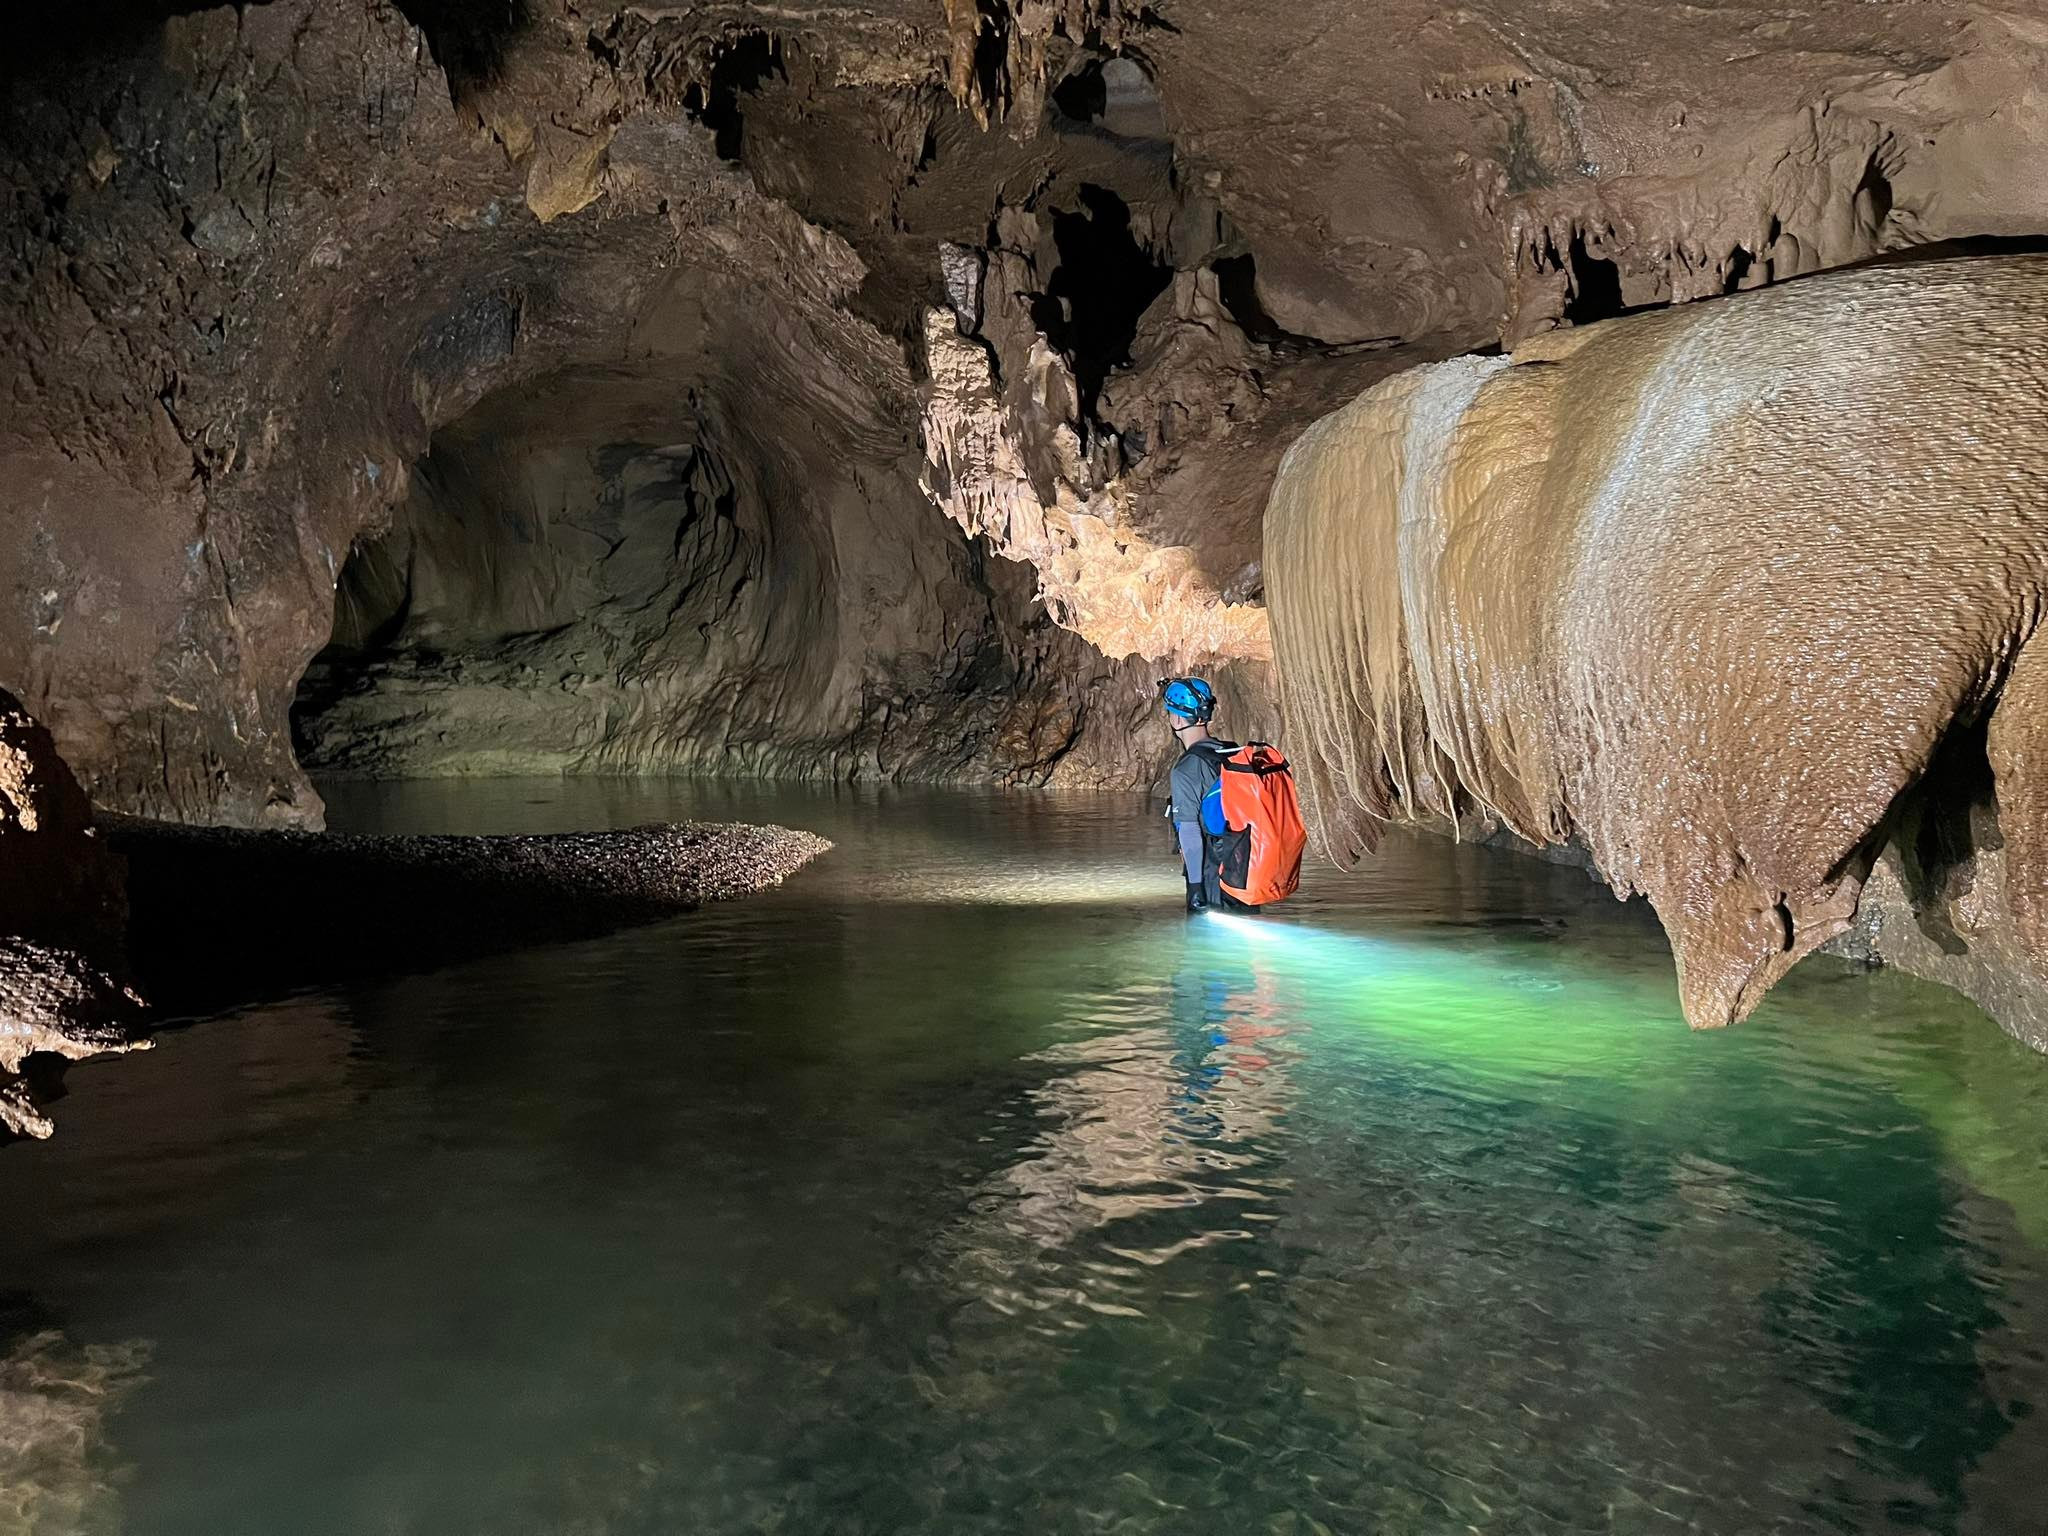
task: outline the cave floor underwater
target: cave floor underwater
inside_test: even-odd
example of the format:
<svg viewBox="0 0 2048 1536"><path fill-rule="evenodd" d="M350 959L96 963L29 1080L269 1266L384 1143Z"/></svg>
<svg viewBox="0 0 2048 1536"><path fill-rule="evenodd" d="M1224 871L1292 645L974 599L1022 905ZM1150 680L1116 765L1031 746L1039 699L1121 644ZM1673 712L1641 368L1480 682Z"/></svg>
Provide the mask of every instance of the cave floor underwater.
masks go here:
<svg viewBox="0 0 2048 1536"><path fill-rule="evenodd" d="M1261 919L1188 920L1157 813L1138 796L834 790L674 781L547 780L329 786L337 830L541 831L692 817L812 827L838 847L777 890L647 928L289 996L166 1033L146 1055L72 1071L60 1137L8 1150L12 1193L0 1317L0 1528L139 1532L1704 1532L2048 1530L2048 1070L1963 1001L1911 978L1809 961L1736 1030L1687 1032L1659 930L1569 868L1399 836L1360 874L1314 872L1299 899Z"/></svg>

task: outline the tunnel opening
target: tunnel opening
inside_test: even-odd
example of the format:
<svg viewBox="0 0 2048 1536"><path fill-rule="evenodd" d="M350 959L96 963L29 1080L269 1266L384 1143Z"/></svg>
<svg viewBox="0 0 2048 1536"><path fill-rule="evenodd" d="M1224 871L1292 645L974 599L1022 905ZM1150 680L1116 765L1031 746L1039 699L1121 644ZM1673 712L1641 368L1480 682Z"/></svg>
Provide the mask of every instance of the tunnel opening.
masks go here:
<svg viewBox="0 0 2048 1536"><path fill-rule="evenodd" d="M716 380L696 388L667 376L584 368L491 395L434 435L386 529L354 546L337 574L331 639L304 671L291 714L294 751L310 773L359 777L651 772L775 778L1043 782L1059 769L1086 727L1100 654L1035 610L1029 570L982 558L955 526L935 516L890 441L848 435L816 412L797 421L753 388L736 410Z"/></svg>
<svg viewBox="0 0 2048 1536"><path fill-rule="evenodd" d="M1103 75L1104 59L1089 59L1060 80L1050 92L1050 101L1058 112L1075 124L1086 125L1100 120L1107 106L1107 89Z"/></svg>
<svg viewBox="0 0 2048 1536"><path fill-rule="evenodd" d="M1128 364L1141 317L1172 281L1172 266L1156 258L1135 236L1129 207L1115 192L1093 183L1079 187L1077 208L1053 213L1053 236L1059 259L1033 309L1034 324L1067 359L1074 373L1083 418L1093 420L1104 382L1115 368Z"/></svg>
<svg viewBox="0 0 2048 1536"><path fill-rule="evenodd" d="M1008 105L1007 70L1011 17L1008 7L999 0L975 0L978 25L974 42L972 72L979 100L986 105L992 116L1000 117Z"/></svg>
<svg viewBox="0 0 2048 1536"><path fill-rule="evenodd" d="M1121 139L1163 141L1169 137L1163 102L1153 81L1142 65L1128 56L1085 59L1057 83L1049 95L1056 127L1089 128Z"/></svg>
<svg viewBox="0 0 2048 1536"><path fill-rule="evenodd" d="M293 714L295 746L307 767L336 773L555 772L609 760L663 764L765 749L778 740L776 721L728 696L742 678L773 678L797 697L824 692L837 658L837 624L799 622L798 615L833 616L829 535L815 507L787 493L779 467L764 465L715 413L665 407L644 378L579 372L491 398L435 435L386 531L356 546L337 577L332 639L306 672ZM806 735L802 710L790 710L782 745Z"/></svg>

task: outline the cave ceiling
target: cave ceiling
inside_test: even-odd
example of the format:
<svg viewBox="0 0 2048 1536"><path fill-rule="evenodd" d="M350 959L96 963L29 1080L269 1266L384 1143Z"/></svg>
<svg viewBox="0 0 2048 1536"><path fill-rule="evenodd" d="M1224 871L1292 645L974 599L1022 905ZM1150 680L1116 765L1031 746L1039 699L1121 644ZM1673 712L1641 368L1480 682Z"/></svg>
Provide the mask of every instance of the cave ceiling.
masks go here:
<svg viewBox="0 0 2048 1536"><path fill-rule="evenodd" d="M0 578L20 617L0 639L0 663L97 795L134 808L284 822L318 815L288 739L292 690L328 635L348 552L390 527L435 436L487 398L588 368L705 381L754 437L824 439L877 502L952 520L1034 571L1043 610L1114 659L1265 658L1259 516L1283 447L1310 421L1397 368L1627 311L1716 295L1892 253L2034 239L2048 231L2048 23L2040 7L1913 3L1683 6L1062 0L873 0L865 5L616 5L577 0L278 0L235 8L107 4L42 11L6 64L0 150L11 205L0 267L0 351L10 359L0 469L20 500Z"/></svg>

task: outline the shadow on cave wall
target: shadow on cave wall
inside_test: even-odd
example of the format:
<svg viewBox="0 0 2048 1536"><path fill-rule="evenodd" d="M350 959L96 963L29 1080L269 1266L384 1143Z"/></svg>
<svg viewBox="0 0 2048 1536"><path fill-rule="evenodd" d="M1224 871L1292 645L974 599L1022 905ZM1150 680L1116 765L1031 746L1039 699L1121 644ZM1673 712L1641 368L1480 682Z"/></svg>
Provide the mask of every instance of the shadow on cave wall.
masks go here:
<svg viewBox="0 0 2048 1536"><path fill-rule="evenodd" d="M1085 58L1056 84L1049 94L1055 130L1087 127L1123 140L1169 144L1170 131L1162 100L1152 79L1135 59L1120 56Z"/></svg>
<svg viewBox="0 0 2048 1536"><path fill-rule="evenodd" d="M216 0L78 0L63 5L24 2L10 8L6 19L7 41L0 49L0 82L126 55L156 35L171 18L217 8Z"/></svg>
<svg viewBox="0 0 2048 1536"><path fill-rule="evenodd" d="M220 0L73 0L60 4L26 0L8 12L6 46L0 49L0 81L127 54L149 41L172 18L220 8ZM471 86L489 84L500 75L512 41L531 23L531 0L393 0L396 9L421 30L456 94ZM260 6L269 0L245 0L245 8Z"/></svg>
<svg viewBox="0 0 2048 1536"><path fill-rule="evenodd" d="M435 59L449 79L451 94L458 97L468 88L488 85L500 78L511 44L531 22L531 0L392 0L395 7L424 34Z"/></svg>
<svg viewBox="0 0 2048 1536"><path fill-rule="evenodd" d="M713 131L715 152L723 160L737 164L742 158L745 125L741 99L756 94L770 81L787 81L788 73L780 39L767 32L744 32L713 56L707 83L693 83L686 89L683 105L688 115Z"/></svg>
<svg viewBox="0 0 2048 1536"><path fill-rule="evenodd" d="M1895 265L1927 261L1941 261L1975 257L2048 254L2048 235L2026 235L2022 236L1971 236L1914 245L1831 270L1852 270L1857 267Z"/></svg>
<svg viewBox="0 0 2048 1536"><path fill-rule="evenodd" d="M1133 231L1130 207L1114 191L1091 183L1079 188L1077 209L1052 213L1052 226L1058 261L1033 309L1033 321L1049 342L1066 356L1074 372L1083 419L1093 419L1102 388L1112 370L1129 362L1139 323L1147 308L1170 285L1174 270L1140 243Z"/></svg>

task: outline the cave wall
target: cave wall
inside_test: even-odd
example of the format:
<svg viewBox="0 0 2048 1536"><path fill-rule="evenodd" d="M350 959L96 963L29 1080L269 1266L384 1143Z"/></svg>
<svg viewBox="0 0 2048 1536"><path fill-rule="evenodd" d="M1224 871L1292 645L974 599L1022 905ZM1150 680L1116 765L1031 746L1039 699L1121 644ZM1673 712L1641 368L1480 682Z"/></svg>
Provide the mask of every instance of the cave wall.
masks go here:
<svg viewBox="0 0 2048 1536"><path fill-rule="evenodd" d="M1883 266L1807 279L1724 303L1671 309L1537 339L1508 357L1463 359L1398 375L1307 432L1283 461L1264 528L1275 647L1291 738L1321 841L1342 860L1373 847L1380 821L1487 815L1531 843L1579 842L1619 895L1646 894L1672 937L1687 1018L1712 1025L1743 1017L1796 959L1849 930L1872 862L1951 733L1981 724L2004 846L1994 920L2037 976L2048 959L2038 628L2048 590L2048 255Z"/></svg>
<svg viewBox="0 0 2048 1536"><path fill-rule="evenodd" d="M17 620L0 628L0 662L101 804L182 819L317 825L321 807L294 755L288 718L302 675L330 638L336 588L357 544L376 541L410 503L413 468L478 405L585 370L670 380L679 401L694 377L753 435L740 456L761 497L808 503L794 522L820 552L813 585L851 597L842 620L867 629L805 708L823 738L746 744L773 698L703 755L731 764L812 753L821 772L855 765L920 771L904 712L958 717L960 689L1021 697L976 704L964 747L931 725L957 772L1128 782L1166 743L1126 739L1144 709L1134 664L1111 708L1100 658L1029 610L1029 582L982 572L972 551L909 531L933 518L914 483L916 398L906 349L851 306L869 272L845 242L754 190L703 94L733 45L723 28L660 34L612 16L610 59L580 31L567 69L554 32L500 39L469 75L392 5L278 3L187 14L40 61L5 79L5 142L17 230L0 269L0 344L18 362L10 387L19 407L0 427L0 480L15 503L0 550L0 585ZM656 696L608 705L594 741L588 711L526 717L575 727L557 757L619 767L690 757L674 734L717 713ZM424 765L429 755L386 734L355 759ZM902 579L868 544L917 567ZM775 608L787 632L805 597ZM911 47L896 74L924 67Z"/></svg>
<svg viewBox="0 0 2048 1536"><path fill-rule="evenodd" d="M1074 136L1071 98L1094 50L1140 64L1161 105L1156 128L1172 145L1173 198L1133 200L1148 242L1175 266L1174 285L1142 317L1131 360L1103 389L1093 421L1075 406L1054 331L1004 318L1005 295L1044 292L1045 241L1004 222L967 241L987 263L978 319L959 330L986 339L1002 383L1007 453L972 452L973 389L942 391L926 422L927 440L987 472L936 480L945 510L1035 564L1073 622L1108 648L1151 645L1160 631L1189 656L1217 643L1254 655L1267 644L1259 618L1227 607L1263 594L1257 523L1282 450L1313 421L1398 369L1638 309L1716 297L1863 260L1951 243L2037 242L2048 230L2048 29L2033 6L1750 5L1589 11L1570 3L1356 6L1340 0L1273 6L1006 1L953 7L952 87L979 115L1032 142ZM1169 575L1141 612L1125 596L1156 549ZM1114 456L1062 453L1061 423L1083 444L1112 440ZM1025 466L1035 494L1021 498L1010 459ZM1103 548L1127 557L1123 572L1104 569ZM1113 139L1106 114L1086 130Z"/></svg>
<svg viewBox="0 0 2048 1536"><path fill-rule="evenodd" d="M47 1137L53 1129L39 1102L47 1095L48 1073L29 1071L30 1057L69 1059L132 1048L141 1014L140 1000L128 986L126 864L104 841L83 791L58 756L51 736L13 697L0 690L0 863L8 877L0 886L0 1143L14 1136Z"/></svg>
<svg viewBox="0 0 2048 1536"><path fill-rule="evenodd" d="M0 479L16 502L0 564L13 621L0 629L0 662L98 801L127 809L200 819L316 823L320 805L290 752L286 712L303 667L326 638L335 575L357 530L374 523L397 494L432 422L525 350L551 346L546 254L520 248L502 213L518 205L517 179L468 147L419 33L389 7L283 4L199 13L48 62L6 81L4 139L14 229L0 274L0 345L13 360L16 409L0 429ZM632 242L650 260L661 243L643 228Z"/></svg>
<svg viewBox="0 0 2048 1536"><path fill-rule="evenodd" d="M2048 181L2024 173L2048 151L2048 24L2034 5L1872 5L1832 0L1793 9L1755 4L1597 9L1562 0L1439 7L1411 0L1363 8L1342 0L1226 6L1000 0L975 39L1000 64L977 71L955 57L955 88L1012 125L1041 99L1028 78L1060 58L1062 35L1093 35L1145 63L1159 84L1185 181L1208 186L1255 256L1260 306L1285 332L1331 345L1455 333L1474 346L1504 329L1511 339L1597 313L1604 294L1631 307L1735 291L1914 244L1978 235L2040 234L2048 217ZM971 7L949 7L963 36L976 31Z"/></svg>
<svg viewBox="0 0 2048 1536"><path fill-rule="evenodd" d="M788 740L753 721L704 749L719 760L910 765L872 740L874 719L959 717L958 679L1033 678L1032 728L963 722L954 762L1031 779L1084 694L1095 712L1062 760L1085 779L1110 776L1136 695L1108 704L1097 659L1038 628L1041 611L1126 671L1233 667L1247 718L1271 718L1261 514L1279 456L1308 424L1398 369L1636 306L1689 301L1931 241L2043 234L2043 24L2026 7L1823 3L1794 15L1751 4L1590 20L1572 5L1199 7L1174 0L877 0L864 6L649 8L550 0L278 0L238 8L127 0L41 13L0 71L11 236L0 249L0 342L12 410L1 423L0 680L15 685L103 804L184 818L315 824L320 814L287 725L301 677L329 640L337 585L358 551L419 536L413 469L459 441L479 406L572 377L675 371L721 412L725 467L820 555L815 579L857 616L856 530L921 554L913 583L985 642L940 642L927 602L856 655L842 644L823 693L856 711ZM716 721L673 680L630 702L617 682L653 646L647 677L682 670L646 633L594 624L609 668L540 707L544 690L427 675L413 634L308 735L325 764L431 761L428 737L373 700L421 687L441 706L566 729L565 762L682 761L684 728ZM707 324L685 339L672 302L679 275L749 324ZM760 375L784 426L739 443L740 381ZM933 507L1021 577L907 529ZM804 497L781 495L814 417L833 423ZM696 415L679 408L648 444L689 441ZM519 631L469 637L473 663Z"/></svg>

